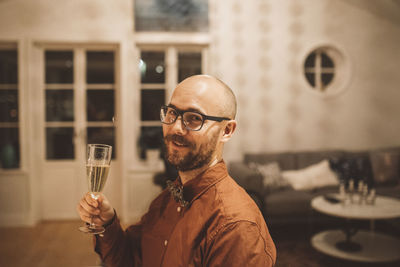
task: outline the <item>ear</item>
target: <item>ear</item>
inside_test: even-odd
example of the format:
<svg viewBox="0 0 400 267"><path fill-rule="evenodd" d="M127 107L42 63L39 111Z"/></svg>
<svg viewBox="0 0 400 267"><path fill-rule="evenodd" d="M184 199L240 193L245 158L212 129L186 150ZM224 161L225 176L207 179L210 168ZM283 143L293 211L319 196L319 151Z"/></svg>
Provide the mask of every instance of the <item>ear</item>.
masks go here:
<svg viewBox="0 0 400 267"><path fill-rule="evenodd" d="M236 128L237 122L235 120L231 120L227 122L225 126L222 130L223 130L221 141L222 142L224 143L228 141L232 136Z"/></svg>

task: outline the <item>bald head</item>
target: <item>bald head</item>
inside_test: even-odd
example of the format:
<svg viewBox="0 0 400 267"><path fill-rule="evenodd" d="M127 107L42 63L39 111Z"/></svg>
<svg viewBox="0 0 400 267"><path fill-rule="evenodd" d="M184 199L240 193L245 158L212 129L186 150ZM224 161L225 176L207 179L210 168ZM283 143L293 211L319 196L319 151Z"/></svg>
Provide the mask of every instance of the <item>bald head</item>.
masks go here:
<svg viewBox="0 0 400 267"><path fill-rule="evenodd" d="M183 81L177 86L172 97L173 99L176 92L181 92L184 90L187 94L191 94L195 97L198 97L200 101L207 104L212 111L208 114L215 116L227 117L231 119L235 119L237 107L236 98L232 90L224 82L219 79L209 75L196 75L188 78Z"/></svg>

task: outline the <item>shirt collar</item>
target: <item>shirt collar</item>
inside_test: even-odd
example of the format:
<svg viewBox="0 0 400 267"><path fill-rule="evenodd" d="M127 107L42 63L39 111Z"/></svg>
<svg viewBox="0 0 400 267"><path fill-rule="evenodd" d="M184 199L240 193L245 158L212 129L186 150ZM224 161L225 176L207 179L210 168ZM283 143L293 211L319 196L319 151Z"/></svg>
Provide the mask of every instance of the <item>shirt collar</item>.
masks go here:
<svg viewBox="0 0 400 267"><path fill-rule="evenodd" d="M221 180L228 176L226 165L224 161L220 161L215 165L209 168L200 174L196 177L187 182L183 187L183 198L191 204L193 201L199 197L212 186Z"/></svg>

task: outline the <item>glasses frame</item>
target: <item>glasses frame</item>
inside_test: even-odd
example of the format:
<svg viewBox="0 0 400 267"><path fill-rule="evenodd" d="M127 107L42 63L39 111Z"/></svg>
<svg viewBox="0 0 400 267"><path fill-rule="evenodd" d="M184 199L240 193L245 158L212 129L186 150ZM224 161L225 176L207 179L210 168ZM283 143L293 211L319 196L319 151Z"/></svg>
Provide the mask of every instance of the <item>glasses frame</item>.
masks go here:
<svg viewBox="0 0 400 267"><path fill-rule="evenodd" d="M191 131L200 131L202 128L206 120L210 120L214 121L221 122L225 120L232 120L232 119L225 117L209 116L196 111L184 111L176 108L176 107L169 105L163 105L160 110L160 119L163 124L170 125L174 123L175 123L179 116L181 116L182 121L186 129L190 130ZM199 128L200 129L192 129L186 125L186 123L183 118L183 114L191 112L189 113L195 113L201 116L203 120ZM162 111L170 108L176 111L177 115L173 121L169 123L163 121L162 116Z"/></svg>

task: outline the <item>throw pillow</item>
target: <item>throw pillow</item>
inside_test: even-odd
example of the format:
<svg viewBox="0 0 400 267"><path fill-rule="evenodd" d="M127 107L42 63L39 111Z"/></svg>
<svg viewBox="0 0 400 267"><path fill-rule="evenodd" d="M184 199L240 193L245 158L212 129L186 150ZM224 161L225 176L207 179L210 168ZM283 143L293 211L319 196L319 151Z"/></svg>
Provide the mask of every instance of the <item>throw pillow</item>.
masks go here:
<svg viewBox="0 0 400 267"><path fill-rule="evenodd" d="M288 181L294 189L299 190L309 190L330 185L338 185L339 183L338 177L336 175L330 168L328 159L300 170L295 170L283 171L282 174L283 178Z"/></svg>
<svg viewBox="0 0 400 267"><path fill-rule="evenodd" d="M275 190L273 189L278 189L283 187L290 186L290 184L283 178L281 174L281 170L279 165L278 162L269 162L271 163L263 164L259 164L253 163L249 166L254 169L255 169L262 175L264 188L270 189Z"/></svg>

